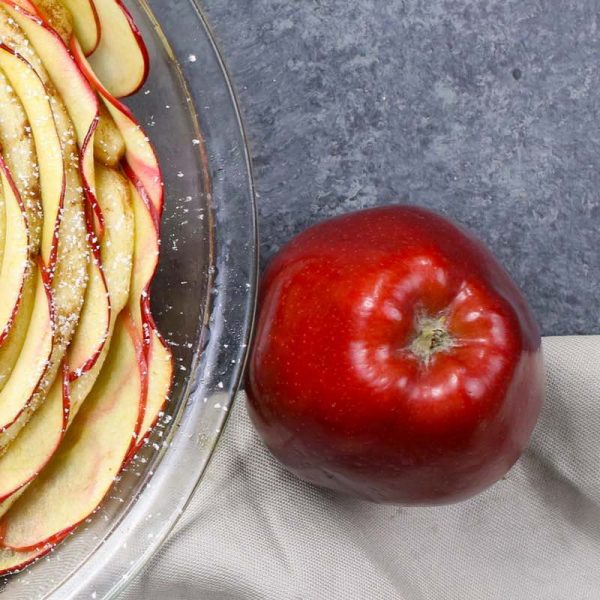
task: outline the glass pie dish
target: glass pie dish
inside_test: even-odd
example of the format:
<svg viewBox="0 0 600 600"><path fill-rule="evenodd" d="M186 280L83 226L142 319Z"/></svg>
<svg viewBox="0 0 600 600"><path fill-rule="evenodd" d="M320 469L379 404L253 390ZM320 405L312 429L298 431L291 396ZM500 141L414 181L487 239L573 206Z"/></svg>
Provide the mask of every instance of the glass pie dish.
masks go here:
<svg viewBox="0 0 600 600"><path fill-rule="evenodd" d="M16 575L0 579L0 600L95 598L113 598L156 551L181 514L202 477L224 424L243 371L253 319L257 271L257 238L255 209L249 157L235 96L214 39L195 1L129 0L125 2L142 33L150 54L151 66L148 81L139 93L125 101L146 129L158 153L165 179L166 197L162 229L161 263L153 286L153 312L174 353L176 364L173 390L164 415L146 445L116 483L96 513L45 558Z"/></svg>

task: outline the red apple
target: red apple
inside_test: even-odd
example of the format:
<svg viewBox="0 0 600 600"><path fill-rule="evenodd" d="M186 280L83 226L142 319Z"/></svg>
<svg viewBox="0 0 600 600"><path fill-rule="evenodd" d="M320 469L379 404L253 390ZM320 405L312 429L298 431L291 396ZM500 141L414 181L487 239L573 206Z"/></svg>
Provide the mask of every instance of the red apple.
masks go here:
<svg viewBox="0 0 600 600"><path fill-rule="evenodd" d="M525 448L539 415L543 398L543 372L539 330L528 304L505 270L480 241L448 220L425 209L407 206L390 206L346 215L318 224L296 237L275 257L264 275L255 345L249 368L249 409L253 422L273 454L298 476L310 482L378 502L424 505L448 503L466 499L496 482L509 470Z"/></svg>

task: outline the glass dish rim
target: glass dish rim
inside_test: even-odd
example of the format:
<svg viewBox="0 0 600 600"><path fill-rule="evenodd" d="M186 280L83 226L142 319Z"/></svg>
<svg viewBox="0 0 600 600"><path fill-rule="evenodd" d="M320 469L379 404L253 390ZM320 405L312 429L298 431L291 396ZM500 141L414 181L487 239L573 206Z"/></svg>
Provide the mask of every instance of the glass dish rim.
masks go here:
<svg viewBox="0 0 600 600"><path fill-rule="evenodd" d="M253 331L259 272L259 240L256 198L249 145L237 95L214 34L198 0L187 0L190 13L195 13L198 27L205 36L229 104L228 108L241 154L239 158L239 172L235 174L240 193L237 200L247 223L244 254L237 246L238 255L229 257L230 261L238 259L246 268L243 294L231 291L235 274L225 274L233 281L226 281L220 302L213 302L210 292L197 300L206 308L203 320L206 327L213 312L226 323L228 331L239 331L232 345L230 334L226 362L217 379L210 374L205 377L200 373L202 367L223 360L216 342L227 335L221 332L205 341L202 337L195 351L177 419L181 428L172 435L180 442L156 453L156 468L135 497L128 502L130 508L113 523L105 540L44 597L48 600L62 600L89 597L106 600L119 594L133 577L139 573L163 543L177 523L197 489L213 456L243 377ZM211 423L216 425L213 436L196 453L199 462L186 480L179 476L180 494L175 505L169 507L168 518L149 523L141 517L159 503L158 494L162 482L177 480L168 472L188 450L194 451L194 443L185 439L186 431L197 435L200 424L193 406L200 397L200 392L218 397L223 409ZM135 0L141 11L145 13L169 58L188 103L189 111L196 125L200 123L198 104L186 77L182 56L177 55L150 5L154 0ZM215 286L214 267L220 263L218 238L226 238L228 234L240 235L233 225L227 230L227 221L219 221L217 202L211 201L211 235L209 257L209 291ZM127 541L138 531L144 532L144 549L131 561L123 560ZM206 153L201 158L201 166L211 172ZM227 301L230 296L238 302L233 308ZM201 381L200 390L194 386L195 378ZM212 351L216 356L204 359Z"/></svg>

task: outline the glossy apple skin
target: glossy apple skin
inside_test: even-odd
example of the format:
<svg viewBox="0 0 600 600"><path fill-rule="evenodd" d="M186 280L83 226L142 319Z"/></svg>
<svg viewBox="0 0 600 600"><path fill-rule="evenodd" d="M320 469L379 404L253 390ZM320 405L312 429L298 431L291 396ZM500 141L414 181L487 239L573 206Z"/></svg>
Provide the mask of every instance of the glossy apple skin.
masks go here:
<svg viewBox="0 0 600 600"><path fill-rule="evenodd" d="M271 262L262 280L258 321L247 386L250 416L270 450L288 469L306 481L378 502L421 505L451 503L471 497L503 477L527 446L543 402L543 369L539 329L526 301L505 270L480 241L445 218L424 209L408 206L390 206L348 214L316 225L294 238ZM428 359L413 350L424 318L442 318L450 345L432 353Z"/></svg>

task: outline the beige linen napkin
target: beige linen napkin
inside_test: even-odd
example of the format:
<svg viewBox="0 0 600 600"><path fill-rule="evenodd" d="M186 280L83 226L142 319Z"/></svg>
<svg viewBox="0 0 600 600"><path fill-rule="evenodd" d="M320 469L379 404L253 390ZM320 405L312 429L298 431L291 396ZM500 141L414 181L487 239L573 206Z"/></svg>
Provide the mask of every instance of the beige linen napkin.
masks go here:
<svg viewBox="0 0 600 600"><path fill-rule="evenodd" d="M422 509L378 506L305 485L283 470L264 448L249 422L243 398L239 398L207 475L190 506L167 543L119 600L520 600L598 600L600 596L600 336L545 338L544 344L547 372L547 398L543 414L527 452L504 480L471 501L447 507Z"/></svg>

